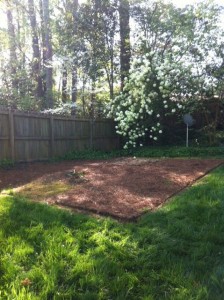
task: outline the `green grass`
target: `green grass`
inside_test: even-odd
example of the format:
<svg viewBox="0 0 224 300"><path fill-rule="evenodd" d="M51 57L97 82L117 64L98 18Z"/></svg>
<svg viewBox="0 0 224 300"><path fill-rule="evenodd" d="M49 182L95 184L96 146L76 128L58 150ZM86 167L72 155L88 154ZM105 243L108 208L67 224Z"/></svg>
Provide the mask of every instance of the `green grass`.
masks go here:
<svg viewBox="0 0 224 300"><path fill-rule="evenodd" d="M0 299L32 300L69 299L121 299L141 299L148 300L153 299L220 300L224 298L224 167L219 167L197 184L180 194L162 208L153 213L147 213L136 223L120 223L109 218L95 218L79 214L75 214L45 205L26 201L13 195L0 195Z"/></svg>
<svg viewBox="0 0 224 300"><path fill-rule="evenodd" d="M125 149L106 152L107 151L92 150L76 151L72 151L61 157L54 158L54 160L67 160L88 159L107 159L124 156L149 157L154 157L189 158L193 157L200 158L224 158L224 147L188 147L190 148L182 147L177 147L171 146L173 147L146 147L134 149L124 150Z"/></svg>

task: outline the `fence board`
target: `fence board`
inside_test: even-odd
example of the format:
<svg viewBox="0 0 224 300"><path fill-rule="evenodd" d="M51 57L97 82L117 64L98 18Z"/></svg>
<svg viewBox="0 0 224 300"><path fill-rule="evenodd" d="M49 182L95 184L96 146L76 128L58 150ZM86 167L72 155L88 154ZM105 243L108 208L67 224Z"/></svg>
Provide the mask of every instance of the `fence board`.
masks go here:
<svg viewBox="0 0 224 300"><path fill-rule="evenodd" d="M0 160L5 159L10 159L11 157L10 148L10 144L9 139L5 139L7 140L0 140Z"/></svg>
<svg viewBox="0 0 224 300"><path fill-rule="evenodd" d="M4 114L0 115L0 137L7 138L9 137L9 126L7 126L5 125L9 122L8 119L8 114L6 115L7 114L2 115Z"/></svg>
<svg viewBox="0 0 224 300"><path fill-rule="evenodd" d="M119 148L119 139L115 131L115 125L114 121L105 119L103 120L75 119L73 117L69 118L54 116L49 116L38 114L32 114L21 112L0 110L0 160L12 158L18 161L31 161L48 159L54 156L64 155L68 151L90 149L111 150Z"/></svg>
<svg viewBox="0 0 224 300"><path fill-rule="evenodd" d="M14 114L15 134L16 137L49 137L50 133L48 132L50 131L49 124L49 119L43 118L34 118L31 116L22 116Z"/></svg>

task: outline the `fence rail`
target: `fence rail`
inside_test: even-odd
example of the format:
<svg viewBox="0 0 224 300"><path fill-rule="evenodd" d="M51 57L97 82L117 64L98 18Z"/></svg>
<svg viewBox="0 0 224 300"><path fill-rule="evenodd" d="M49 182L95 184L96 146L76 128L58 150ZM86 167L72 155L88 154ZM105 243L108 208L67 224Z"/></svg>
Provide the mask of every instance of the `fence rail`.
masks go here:
<svg viewBox="0 0 224 300"><path fill-rule="evenodd" d="M116 134L114 121L109 119L95 120L69 118L58 116L25 113L11 110L0 110L0 160L7 159L11 159L15 161L28 161L43 160L62 155L69 151L74 150L94 149L101 150L113 150L119 148L119 139Z"/></svg>

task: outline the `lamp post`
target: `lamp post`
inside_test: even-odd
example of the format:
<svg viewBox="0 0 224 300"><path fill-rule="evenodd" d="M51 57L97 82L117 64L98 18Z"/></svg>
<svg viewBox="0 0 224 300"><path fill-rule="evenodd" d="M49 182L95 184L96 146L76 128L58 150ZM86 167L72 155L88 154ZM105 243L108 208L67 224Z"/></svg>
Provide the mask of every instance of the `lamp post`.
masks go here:
<svg viewBox="0 0 224 300"><path fill-rule="evenodd" d="M195 121L194 121L193 117L189 114L185 114L183 117L183 120L186 125L186 147L190 146L189 145L189 127L193 125Z"/></svg>

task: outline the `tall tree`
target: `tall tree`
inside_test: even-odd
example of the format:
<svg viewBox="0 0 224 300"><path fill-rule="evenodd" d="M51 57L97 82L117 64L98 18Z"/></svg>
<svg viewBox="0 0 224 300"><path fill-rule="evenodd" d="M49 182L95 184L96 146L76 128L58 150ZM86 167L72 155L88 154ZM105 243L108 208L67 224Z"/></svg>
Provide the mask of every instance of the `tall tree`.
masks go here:
<svg viewBox="0 0 224 300"><path fill-rule="evenodd" d="M114 97L114 89L115 73L116 65L115 61L116 57L116 39L118 24L117 12L118 10L118 1L116 0L111 0L107 1L103 1L101 10L102 26L102 30L101 34L103 35L105 42L104 52L102 55L102 59L104 68L106 73L106 77L108 82L110 95L110 97L111 101Z"/></svg>
<svg viewBox="0 0 224 300"><path fill-rule="evenodd" d="M8 0L6 2L7 8L6 15L7 13L7 18L8 32L9 40L10 60L9 59L11 78L12 87L16 92L18 89L18 81L16 77L17 73L17 61L16 44L16 40L15 27L13 22L12 5L13 4L12 1Z"/></svg>
<svg viewBox="0 0 224 300"><path fill-rule="evenodd" d="M62 67L63 68L62 73L62 102L65 103L67 102L67 91L68 75L67 67L64 63Z"/></svg>
<svg viewBox="0 0 224 300"><path fill-rule="evenodd" d="M43 48L44 46L46 53L45 51L44 63L46 78L46 102L45 104L47 108L53 108L53 96L52 92L53 84L53 69L52 62L53 52L52 47L51 26L50 22L49 5L49 0L42 0L43 17L44 35Z"/></svg>
<svg viewBox="0 0 224 300"><path fill-rule="evenodd" d="M35 93L38 98L44 97L43 92L43 88L41 74L41 59L39 43L38 29L37 25L36 14L33 0L28 0L29 17L30 21L32 36L32 44L33 54L32 69L35 82Z"/></svg>
<svg viewBox="0 0 224 300"><path fill-rule="evenodd" d="M77 100L77 93L78 75L78 64L77 53L78 43L77 39L78 27L78 0L73 0L72 6L73 22L73 30L72 30L74 42L73 48L74 56L73 60L72 79L72 103L75 104L76 104ZM74 116L75 112L75 109L72 109L72 113Z"/></svg>
<svg viewBox="0 0 224 300"><path fill-rule="evenodd" d="M130 66L130 59L131 55L130 44L130 26L129 22L130 16L130 7L129 0L120 0L119 7L119 11L120 31L120 68L121 86L121 90L123 90L125 77L128 77Z"/></svg>

